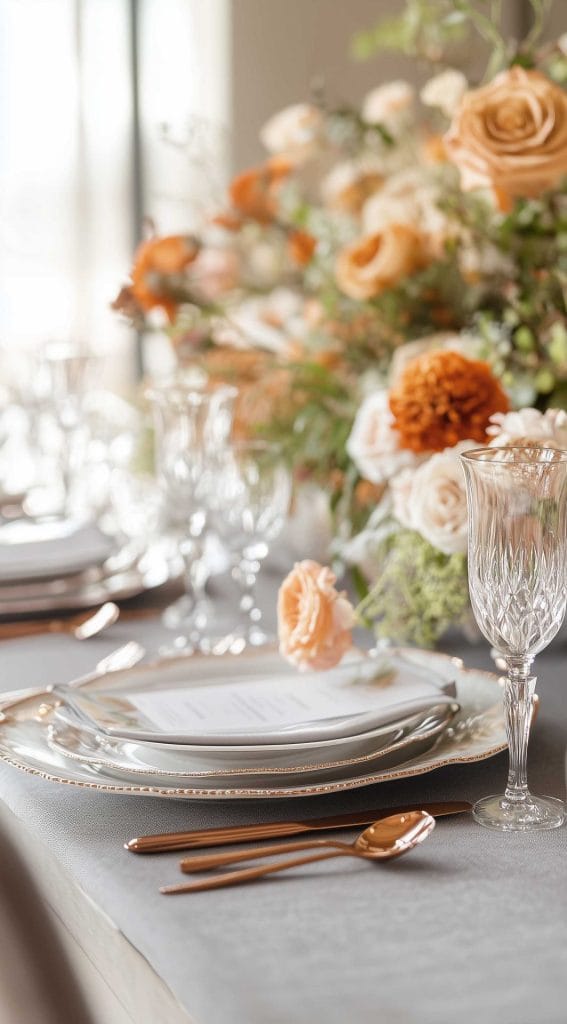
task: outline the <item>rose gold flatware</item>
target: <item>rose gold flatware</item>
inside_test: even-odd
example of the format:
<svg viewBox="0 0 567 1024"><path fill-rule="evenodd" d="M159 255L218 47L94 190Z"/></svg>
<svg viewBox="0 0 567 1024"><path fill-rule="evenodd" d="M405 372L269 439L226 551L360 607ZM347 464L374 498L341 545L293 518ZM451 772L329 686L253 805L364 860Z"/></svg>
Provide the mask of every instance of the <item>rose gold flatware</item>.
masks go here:
<svg viewBox="0 0 567 1024"><path fill-rule="evenodd" d="M173 894L202 891L255 880L266 875L291 868L341 856L352 856L364 859L382 861L400 857L425 840L435 827L435 819L424 810L392 815L373 824L358 836L354 843L343 843L337 840L313 840L290 844L287 850L326 849L322 852L305 857L287 859L268 864L216 875L199 882L184 883L161 887L160 892L164 894Z"/></svg>
<svg viewBox="0 0 567 1024"><path fill-rule="evenodd" d="M297 835L311 832L331 830L369 825L377 820L393 814L401 814L416 809L414 803L403 806L365 810L300 821L263 823L250 825L240 825L142 836L134 838L124 844L128 851L138 853L172 852L187 849L196 849ZM423 802L422 807L435 818L469 812L473 805L465 801Z"/></svg>
<svg viewBox="0 0 567 1024"><path fill-rule="evenodd" d="M113 602L106 602L96 611L66 618L27 620L0 624L0 639L12 639L34 635L53 633L69 633L79 640L86 640L98 635L116 622L120 615L120 608Z"/></svg>

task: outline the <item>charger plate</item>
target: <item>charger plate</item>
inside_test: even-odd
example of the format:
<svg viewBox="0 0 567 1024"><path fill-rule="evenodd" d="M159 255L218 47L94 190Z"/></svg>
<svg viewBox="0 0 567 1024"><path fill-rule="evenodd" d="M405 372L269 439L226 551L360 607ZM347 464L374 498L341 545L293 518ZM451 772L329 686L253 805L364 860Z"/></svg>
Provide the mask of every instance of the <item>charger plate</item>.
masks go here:
<svg viewBox="0 0 567 1024"><path fill-rule="evenodd" d="M3 708L0 723L0 759L26 772L50 781L73 785L96 792L190 800L273 799L320 795L345 791L392 780L420 775L451 764L476 762L494 756L507 748L502 701L502 684L494 674L463 667L462 662L436 653L397 649L396 653L423 666L428 661L432 668L443 663L451 672L456 684L456 697L461 709L432 748L395 767L373 768L363 763L357 767L346 765L344 775L302 783L299 778L290 784L284 768L281 786L277 781L277 771L260 785L234 784L225 776L198 785L182 786L167 782L162 778L154 784L126 781L115 776L98 764L86 764L66 756L50 742L50 710L46 716L42 708L51 695L23 698Z"/></svg>

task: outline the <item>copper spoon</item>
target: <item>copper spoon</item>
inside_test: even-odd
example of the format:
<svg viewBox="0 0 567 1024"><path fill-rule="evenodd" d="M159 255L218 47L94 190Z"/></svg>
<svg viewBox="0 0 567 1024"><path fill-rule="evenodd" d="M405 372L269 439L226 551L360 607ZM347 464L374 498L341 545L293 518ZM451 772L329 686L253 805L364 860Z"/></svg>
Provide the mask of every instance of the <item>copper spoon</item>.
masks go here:
<svg viewBox="0 0 567 1024"><path fill-rule="evenodd" d="M435 819L425 811L413 811L402 814L396 814L382 819L365 829L352 844L333 840L313 840L284 845L287 851L330 848L310 856L281 860L265 865L242 869L214 876L199 882L178 884L161 887L160 892L167 894L201 891L254 880L265 875L290 868L340 856L351 856L373 860L386 860L401 856L407 853L428 836L435 826ZM236 856L240 859L248 859L255 854L254 850ZM265 848L271 853L280 852L283 846Z"/></svg>
<svg viewBox="0 0 567 1024"><path fill-rule="evenodd" d="M120 608L113 602L106 602L95 611L60 619L49 619L23 620L0 624L0 639L16 639L38 634L61 633L68 633L80 640L90 639L98 635L115 623L120 615Z"/></svg>

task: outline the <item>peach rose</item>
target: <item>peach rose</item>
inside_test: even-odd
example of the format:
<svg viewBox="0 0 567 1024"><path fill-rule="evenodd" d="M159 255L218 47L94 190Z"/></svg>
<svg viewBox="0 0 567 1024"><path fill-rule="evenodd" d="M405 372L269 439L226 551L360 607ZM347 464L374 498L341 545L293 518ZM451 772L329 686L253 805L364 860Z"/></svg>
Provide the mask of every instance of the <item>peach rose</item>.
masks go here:
<svg viewBox="0 0 567 1024"><path fill-rule="evenodd" d="M338 664L352 644L351 630L355 621L353 608L344 593L340 593L335 589L336 575L329 569L312 560L297 563L281 585L278 596L278 624L280 653L301 671L329 669Z"/></svg>
<svg viewBox="0 0 567 1024"><path fill-rule="evenodd" d="M415 229L405 224L387 224L382 231L366 236L348 245L339 253L335 270L337 285L346 295L355 300L367 300L394 286L403 278L410 275L425 263L425 257L422 237Z"/></svg>
<svg viewBox="0 0 567 1024"><path fill-rule="evenodd" d="M261 224L269 224L275 219L277 212L277 199L280 186L289 175L292 169L291 163L282 159L273 158L259 167L254 167L240 173L232 181L229 187L229 197L233 208L238 214L256 221Z"/></svg>
<svg viewBox="0 0 567 1024"><path fill-rule="evenodd" d="M554 187L567 172L567 94L540 72L515 66L499 74L489 85L466 93L445 138L448 155L460 170L462 187L466 190L496 186L500 192L512 197L535 197Z"/></svg>

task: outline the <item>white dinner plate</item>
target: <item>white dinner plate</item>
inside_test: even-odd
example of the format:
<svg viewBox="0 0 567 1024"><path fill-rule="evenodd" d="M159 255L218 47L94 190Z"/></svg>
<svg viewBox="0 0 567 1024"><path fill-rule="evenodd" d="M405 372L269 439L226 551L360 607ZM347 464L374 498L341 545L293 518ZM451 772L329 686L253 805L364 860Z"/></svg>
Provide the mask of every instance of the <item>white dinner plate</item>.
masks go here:
<svg viewBox="0 0 567 1024"><path fill-rule="evenodd" d="M454 673L436 670L429 664L417 664L397 654L353 652L332 670L300 674L275 652L219 658L162 660L153 666L142 666L94 679L87 685L54 687L59 698L75 712L74 726L78 719L107 737L164 745L214 749L225 747L240 751L248 747L267 752L271 745L292 750L294 746L356 737L392 724L398 726L410 717L443 704L449 705L455 700Z"/></svg>
<svg viewBox="0 0 567 1024"><path fill-rule="evenodd" d="M115 540L100 530L96 523L69 519L55 519L35 520L30 518L11 521L0 527L0 588L15 582L34 581L46 580L80 573L90 568L102 565L112 553L116 545Z"/></svg>
<svg viewBox="0 0 567 1024"><path fill-rule="evenodd" d="M0 617L16 617L44 612L88 608L112 600L123 600L158 586L178 577L180 573L179 557L172 553L171 546L161 541L151 542L145 550L135 549L130 543L119 550L99 566L94 566L74 575L17 583L0 587Z"/></svg>
<svg viewBox="0 0 567 1024"><path fill-rule="evenodd" d="M458 703L452 702L448 704L439 704L425 712L412 716L396 726L385 726L357 736L302 744L277 745L267 744L260 750L255 747L219 747L208 749L200 745L189 747L127 741L107 737L85 727L84 722L68 707L55 708L50 719L49 742L62 753L86 764L99 763L102 768L130 776L133 782L144 776L147 783L157 778L176 779L179 784L188 785L195 779L231 777L266 777L277 775L280 780L283 774L295 775L362 763L390 754L388 765L413 756L412 741L419 742L421 750L424 738L434 741L451 722L458 710Z"/></svg>
<svg viewBox="0 0 567 1024"><path fill-rule="evenodd" d="M400 729L398 741L370 750L365 754L334 760L329 753L318 762L299 765L288 768L274 766L271 761L266 766L205 769L165 769L156 767L151 756L134 744L123 744L118 750L107 743L98 746L80 730L61 726L48 728L48 743L68 760L77 761L89 768L98 767L105 776L118 777L122 782L146 784L150 786L164 782L170 785L197 788L216 786L261 786L275 784L279 787L292 785L299 780L304 784L353 776L363 771L394 767L424 753L434 745L453 719L459 705L442 705L434 713L421 716L421 723L413 725L407 733Z"/></svg>
<svg viewBox="0 0 567 1024"><path fill-rule="evenodd" d="M0 726L0 759L22 770L48 780L106 793L147 795L168 798L199 799L264 799L309 796L343 791L394 779L414 776L454 763L465 763L486 759L506 749L506 737L502 703L502 688L496 675L478 670L466 670L458 660L437 654L410 650L395 652L400 656L431 667L445 665L445 672L455 678L459 711L432 748L418 753L410 761L390 767L369 762L346 766L335 775L305 782L299 772L291 782L288 769L273 772L260 786L224 775L201 780L199 785L184 786L157 776L150 784L140 778L135 782L118 777L99 764L87 764L66 756L50 742L51 711L45 716L43 706L50 695L22 699L5 709Z"/></svg>

